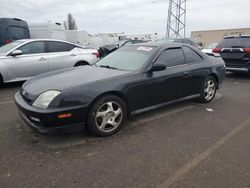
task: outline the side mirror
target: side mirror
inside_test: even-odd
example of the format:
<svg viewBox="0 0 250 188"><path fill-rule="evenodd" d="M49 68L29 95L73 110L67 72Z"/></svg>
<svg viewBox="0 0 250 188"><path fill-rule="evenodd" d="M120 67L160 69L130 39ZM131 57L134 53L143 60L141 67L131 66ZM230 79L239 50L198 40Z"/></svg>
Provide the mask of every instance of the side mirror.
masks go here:
<svg viewBox="0 0 250 188"><path fill-rule="evenodd" d="M15 50L10 54L13 56L15 56L22 55L22 51L20 50Z"/></svg>
<svg viewBox="0 0 250 188"><path fill-rule="evenodd" d="M166 69L166 65L163 63L159 63L161 62L153 64L152 69L151 67L150 72L161 71Z"/></svg>

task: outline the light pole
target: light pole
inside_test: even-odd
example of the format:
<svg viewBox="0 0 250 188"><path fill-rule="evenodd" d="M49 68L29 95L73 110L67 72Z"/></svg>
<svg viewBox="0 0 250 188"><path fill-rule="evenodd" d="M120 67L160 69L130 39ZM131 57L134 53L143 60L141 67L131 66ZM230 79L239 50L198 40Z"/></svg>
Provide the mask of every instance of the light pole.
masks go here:
<svg viewBox="0 0 250 188"><path fill-rule="evenodd" d="M166 38L183 38L185 37L186 27L186 0L169 0L168 18L167 25Z"/></svg>

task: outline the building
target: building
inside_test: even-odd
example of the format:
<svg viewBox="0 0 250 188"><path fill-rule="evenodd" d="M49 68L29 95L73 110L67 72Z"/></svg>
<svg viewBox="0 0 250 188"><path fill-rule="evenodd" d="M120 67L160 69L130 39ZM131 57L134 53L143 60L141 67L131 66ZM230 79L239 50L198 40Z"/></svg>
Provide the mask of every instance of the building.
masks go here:
<svg viewBox="0 0 250 188"><path fill-rule="evenodd" d="M212 43L217 43L221 41L225 36L232 35L240 35L238 34L246 35L250 35L250 28L241 28L237 29L232 29L216 30L192 31L191 34L191 38L195 40L196 42L200 42L202 43L204 47L206 47Z"/></svg>

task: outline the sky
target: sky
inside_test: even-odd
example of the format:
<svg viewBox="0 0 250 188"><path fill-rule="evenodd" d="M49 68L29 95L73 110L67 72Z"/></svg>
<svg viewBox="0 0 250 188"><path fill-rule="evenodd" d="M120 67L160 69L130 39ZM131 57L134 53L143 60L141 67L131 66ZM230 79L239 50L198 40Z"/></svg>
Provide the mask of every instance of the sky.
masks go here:
<svg viewBox="0 0 250 188"><path fill-rule="evenodd" d="M16 0L0 0L0 17L14 17L23 19L30 23L59 22L63 22L66 18L69 12L73 14L77 24L78 30L84 30L90 33L90 34L123 32L127 34L158 33L163 35L166 31L168 6L168 0L24 0L20 1ZM250 28L250 14L249 12L250 0L187 0L187 20L186 24L187 36L190 35L190 31L197 30L228 29L231 28Z"/></svg>

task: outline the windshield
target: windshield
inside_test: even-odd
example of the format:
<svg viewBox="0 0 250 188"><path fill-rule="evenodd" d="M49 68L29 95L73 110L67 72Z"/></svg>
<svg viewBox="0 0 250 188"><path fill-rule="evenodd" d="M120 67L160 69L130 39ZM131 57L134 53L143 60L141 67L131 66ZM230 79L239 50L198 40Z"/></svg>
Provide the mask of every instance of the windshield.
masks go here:
<svg viewBox="0 0 250 188"><path fill-rule="evenodd" d="M148 59L152 54L155 48L156 47L140 46L125 46L107 56L96 63L97 66L115 69L134 71L138 70L143 67L146 62Z"/></svg>
<svg viewBox="0 0 250 188"><path fill-rule="evenodd" d="M238 37L234 38L227 38L222 40L217 46L217 48L250 48L250 38L241 37L243 38L241 38Z"/></svg>
<svg viewBox="0 0 250 188"><path fill-rule="evenodd" d="M15 41L13 42L12 42L1 47L0 48L0 54L6 53L20 45L24 43L24 41Z"/></svg>

